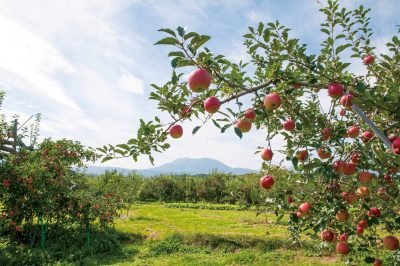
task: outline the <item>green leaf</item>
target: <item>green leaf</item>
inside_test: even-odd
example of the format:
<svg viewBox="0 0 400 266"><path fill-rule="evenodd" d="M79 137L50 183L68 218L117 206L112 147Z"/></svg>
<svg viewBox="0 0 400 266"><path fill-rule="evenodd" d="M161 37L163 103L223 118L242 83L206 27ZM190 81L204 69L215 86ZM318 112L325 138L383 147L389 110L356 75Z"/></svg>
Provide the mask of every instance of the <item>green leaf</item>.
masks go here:
<svg viewBox="0 0 400 266"><path fill-rule="evenodd" d="M320 31L327 34L328 35L330 35L330 33L328 29L322 28L321 27Z"/></svg>
<svg viewBox="0 0 400 266"><path fill-rule="evenodd" d="M351 44L346 44L342 45L336 48L336 54L338 54L347 48L351 46Z"/></svg>
<svg viewBox="0 0 400 266"><path fill-rule="evenodd" d="M170 52L168 55L168 57L185 57L185 54L183 52L179 51L172 51L174 52Z"/></svg>
<svg viewBox="0 0 400 266"><path fill-rule="evenodd" d="M196 132L202 127L200 126L196 126L192 131L193 136L195 133L196 135Z"/></svg>
<svg viewBox="0 0 400 266"><path fill-rule="evenodd" d="M184 37L184 41L185 40L195 37L200 35L199 34L195 32L191 32L187 33Z"/></svg>
<svg viewBox="0 0 400 266"><path fill-rule="evenodd" d="M125 150L129 150L131 148L126 144L120 144L116 145L116 146Z"/></svg>
<svg viewBox="0 0 400 266"><path fill-rule="evenodd" d="M298 159L296 156L292 158L292 163L295 169L297 170L298 168Z"/></svg>
<svg viewBox="0 0 400 266"><path fill-rule="evenodd" d="M362 82L358 82L356 86L356 90L361 93L362 93L365 91L365 87L366 88L364 83Z"/></svg>
<svg viewBox="0 0 400 266"><path fill-rule="evenodd" d="M179 35L179 36L183 37L185 33L185 31L183 27L179 26L178 28L177 26L177 31Z"/></svg>
<svg viewBox="0 0 400 266"><path fill-rule="evenodd" d="M180 42L174 38L170 37L166 37L166 38L160 40L153 45L176 45L180 44Z"/></svg>
<svg viewBox="0 0 400 266"><path fill-rule="evenodd" d="M211 37L206 35L200 35L195 37L191 40L190 45L194 51L195 51L199 48L209 40L211 39Z"/></svg>
<svg viewBox="0 0 400 266"><path fill-rule="evenodd" d="M234 127L234 130L237 136L241 139L242 139L242 133L240 129L236 127Z"/></svg>
<svg viewBox="0 0 400 266"><path fill-rule="evenodd" d="M103 163L112 159L114 158L110 156L106 156L108 157L104 157L101 161L101 163Z"/></svg>
<svg viewBox="0 0 400 266"><path fill-rule="evenodd" d="M171 35L176 36L175 32L173 30L166 28L161 28L163 29L159 29L158 31L167 33Z"/></svg>
<svg viewBox="0 0 400 266"><path fill-rule="evenodd" d="M216 127L218 127L220 129L222 128L220 126L213 118L212 121Z"/></svg>

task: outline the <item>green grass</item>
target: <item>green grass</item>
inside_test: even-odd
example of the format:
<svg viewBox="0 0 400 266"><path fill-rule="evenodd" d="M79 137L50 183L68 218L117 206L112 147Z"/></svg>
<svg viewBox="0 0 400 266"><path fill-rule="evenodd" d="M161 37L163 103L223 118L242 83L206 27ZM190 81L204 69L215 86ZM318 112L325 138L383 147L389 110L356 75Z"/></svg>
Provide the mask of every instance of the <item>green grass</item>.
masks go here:
<svg viewBox="0 0 400 266"><path fill-rule="evenodd" d="M121 260L95 261L112 265L294 265L344 265L337 256L320 257L312 256L314 247L312 243L307 243L301 248L293 247L288 241L287 226L274 224L275 219L273 215L261 215L256 218L255 211L245 211L229 210L229 206L223 210L213 210L189 207L190 208L174 208L170 205L166 206L161 204L145 204L133 206L133 210L129 216L117 221L116 228L127 233L142 234L145 240L139 244L125 245L137 251L133 256ZM91 262L89 257L87 262Z"/></svg>
<svg viewBox="0 0 400 266"><path fill-rule="evenodd" d="M46 252L41 252L39 248L31 249L22 249L18 247L8 248L5 254L13 259L14 263L5 265L41 265L45 264L58 265L294 265L298 266L311 265L345 265L336 255L321 257L317 255L315 244L307 240L302 247L293 246L289 243L286 225L276 223L273 215L261 215L256 218L255 211L229 210L233 206L220 210L216 210L189 208L168 208L162 204L142 204L133 206L130 215L116 221L115 229L105 234L95 233L92 237L93 246L90 250L84 247L84 235L79 230L75 232L76 237L66 232L59 232L53 236L63 240L57 242L54 238L47 241ZM1 246L7 246L0 239L0 260L1 258ZM21 263L22 258L26 258L27 264Z"/></svg>

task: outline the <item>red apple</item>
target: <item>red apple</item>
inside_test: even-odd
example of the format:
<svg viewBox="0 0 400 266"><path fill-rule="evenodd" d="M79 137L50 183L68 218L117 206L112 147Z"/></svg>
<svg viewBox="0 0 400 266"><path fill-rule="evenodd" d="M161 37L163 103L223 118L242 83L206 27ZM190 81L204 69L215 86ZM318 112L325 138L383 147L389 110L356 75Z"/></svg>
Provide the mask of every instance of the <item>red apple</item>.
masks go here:
<svg viewBox="0 0 400 266"><path fill-rule="evenodd" d="M356 165L354 163L350 162L351 163L345 163L344 169L343 172L344 174L349 176L355 174L356 172Z"/></svg>
<svg viewBox="0 0 400 266"><path fill-rule="evenodd" d="M333 131L329 128L324 128L322 131L322 139L325 141L329 140L329 139L331 135L331 131Z"/></svg>
<svg viewBox="0 0 400 266"><path fill-rule="evenodd" d="M345 255L349 254L350 250L348 244L343 242L339 242L336 246L336 253L340 254Z"/></svg>
<svg viewBox="0 0 400 266"><path fill-rule="evenodd" d="M172 138L180 138L183 134L183 130L181 125L175 124L174 125L170 127L169 131L169 135L170 134Z"/></svg>
<svg viewBox="0 0 400 266"><path fill-rule="evenodd" d="M329 96L336 99L342 96L344 92L344 88L343 84L337 83L332 83L328 85L328 92Z"/></svg>
<svg viewBox="0 0 400 266"><path fill-rule="evenodd" d="M267 175L263 176L260 180L260 186L263 188L268 190L269 189L273 187L271 186L273 186L275 182L273 176L269 175Z"/></svg>
<svg viewBox="0 0 400 266"><path fill-rule="evenodd" d="M221 105L221 103L218 98L214 96L209 96L204 102L204 108L207 112L212 114L217 112L219 109Z"/></svg>
<svg viewBox="0 0 400 266"><path fill-rule="evenodd" d="M333 242L334 238L334 233L332 231L328 230L325 230L321 232L321 240L328 242Z"/></svg>
<svg viewBox="0 0 400 266"><path fill-rule="evenodd" d="M391 183L393 181L390 175L385 174L383 177L383 178L386 182Z"/></svg>
<svg viewBox="0 0 400 266"><path fill-rule="evenodd" d="M358 177L359 182L363 183L361 184L366 184L371 182L373 178L373 174L365 171L364 171L360 173Z"/></svg>
<svg viewBox="0 0 400 266"><path fill-rule="evenodd" d="M331 153L328 151L327 151L323 148L319 148L318 151L318 156L322 159L327 159L331 157Z"/></svg>
<svg viewBox="0 0 400 266"><path fill-rule="evenodd" d="M357 126L353 126L349 128L348 127L347 133L349 137L354 138L358 137L360 132L360 128Z"/></svg>
<svg viewBox="0 0 400 266"><path fill-rule="evenodd" d="M359 152L355 152L354 153L353 152L351 156L351 160L353 163L357 163L360 158L361 154Z"/></svg>
<svg viewBox="0 0 400 266"><path fill-rule="evenodd" d="M399 247L399 240L394 236L387 236L383 238L383 244L386 249L393 251L397 250Z"/></svg>
<svg viewBox="0 0 400 266"><path fill-rule="evenodd" d="M211 83L212 79L212 77L209 72L205 69L198 69L190 73L188 78L188 82L190 89L194 92L202 92L208 89Z"/></svg>
<svg viewBox="0 0 400 266"><path fill-rule="evenodd" d="M292 120L288 120L284 122L283 125L284 130L289 131L293 131L295 128L295 122Z"/></svg>
<svg viewBox="0 0 400 266"><path fill-rule="evenodd" d="M348 237L348 234L346 233L344 233L339 236L339 241L344 242L346 242Z"/></svg>
<svg viewBox="0 0 400 266"><path fill-rule="evenodd" d="M3 186L6 188L8 188L10 185L10 181L11 183L10 179L4 179L2 182Z"/></svg>
<svg viewBox="0 0 400 266"><path fill-rule="evenodd" d="M310 211L312 207L311 204L310 204L307 202L303 203L299 206L300 213L301 212L305 214L308 214Z"/></svg>
<svg viewBox="0 0 400 266"><path fill-rule="evenodd" d="M363 58L363 63L366 65L368 65L374 62L374 58L373 55L369 54Z"/></svg>
<svg viewBox="0 0 400 266"><path fill-rule="evenodd" d="M393 141L392 146L392 148L395 154L400 154L400 138L397 138L397 139Z"/></svg>
<svg viewBox="0 0 400 266"><path fill-rule="evenodd" d="M346 110L345 109L341 109L339 113L340 116L345 116L346 112Z"/></svg>
<svg viewBox="0 0 400 266"><path fill-rule="evenodd" d="M350 94L345 94L345 95L341 97L340 101L341 105L348 109L350 109L351 108L353 103L354 95Z"/></svg>
<svg viewBox="0 0 400 266"><path fill-rule="evenodd" d="M353 204L358 201L358 196L353 192L345 193L347 192L342 192L342 198L347 202L350 204Z"/></svg>
<svg viewBox="0 0 400 266"><path fill-rule="evenodd" d="M375 207L372 207L369 212L371 214L368 216L373 216L380 217L381 215L381 210L380 212L379 208Z"/></svg>
<svg viewBox="0 0 400 266"><path fill-rule="evenodd" d="M342 209L338 211L336 215L337 220L340 222L346 222L348 220L349 216L348 212L346 210Z"/></svg>
<svg viewBox="0 0 400 266"><path fill-rule="evenodd" d="M361 137L364 143L365 141L365 143L371 140L374 136L374 134L373 133L369 131L364 131L366 132L363 132Z"/></svg>
<svg viewBox="0 0 400 266"><path fill-rule="evenodd" d="M362 198L368 197L370 194L369 188L367 187L359 187L357 190L358 197L359 195Z"/></svg>
<svg viewBox="0 0 400 266"><path fill-rule="evenodd" d="M252 121L253 120L256 118L256 114L254 110L250 109L249 109L245 111L244 116L246 118Z"/></svg>
<svg viewBox="0 0 400 266"><path fill-rule="evenodd" d="M383 261L376 258L374 261L373 266L382 266L383 265Z"/></svg>
<svg viewBox="0 0 400 266"><path fill-rule="evenodd" d="M183 107L180 111L180 113L181 117L185 118L188 117L191 112L192 112L191 107L192 106L187 106Z"/></svg>
<svg viewBox="0 0 400 266"><path fill-rule="evenodd" d="M292 84L293 88L297 89L301 87L301 84L299 83L294 83Z"/></svg>
<svg viewBox="0 0 400 266"><path fill-rule="evenodd" d="M251 121L245 118L244 119L240 119L236 122L235 127L240 129L242 133L245 133L250 131L252 125Z"/></svg>
<svg viewBox="0 0 400 266"><path fill-rule="evenodd" d="M336 173L343 174L344 172L344 171L346 164L344 161L340 160L333 162L333 169Z"/></svg>
<svg viewBox="0 0 400 266"><path fill-rule="evenodd" d="M280 94L274 93L270 93L264 97L264 105L265 109L271 111L271 110L275 110L279 108L281 104L281 99L279 95Z"/></svg>
<svg viewBox="0 0 400 266"><path fill-rule="evenodd" d="M294 201L295 200L291 197L287 197L289 198L287 199L289 204L293 203Z"/></svg>
<svg viewBox="0 0 400 266"><path fill-rule="evenodd" d="M356 229L356 234L358 234L359 235L364 233L364 228L360 226L357 226Z"/></svg>
<svg viewBox="0 0 400 266"><path fill-rule="evenodd" d="M368 222L366 220L362 220L358 222L357 226L362 227L364 229L368 228Z"/></svg>
<svg viewBox="0 0 400 266"><path fill-rule="evenodd" d="M272 150L266 147L261 151L261 157L263 160L268 161L272 160L273 154Z"/></svg>
<svg viewBox="0 0 400 266"><path fill-rule="evenodd" d="M297 152L297 158L300 160L298 161L304 162L308 157L308 151L306 150L302 150Z"/></svg>

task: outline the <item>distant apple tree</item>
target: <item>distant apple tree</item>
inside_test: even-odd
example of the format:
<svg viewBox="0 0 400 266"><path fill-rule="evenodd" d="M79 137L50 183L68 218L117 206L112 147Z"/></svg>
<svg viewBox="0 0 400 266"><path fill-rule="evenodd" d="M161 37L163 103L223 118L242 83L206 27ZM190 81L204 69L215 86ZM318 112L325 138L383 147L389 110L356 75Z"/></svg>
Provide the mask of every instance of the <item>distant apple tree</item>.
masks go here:
<svg viewBox="0 0 400 266"><path fill-rule="evenodd" d="M165 85L154 85L149 98L158 102L158 109L171 115L172 121L162 123L158 117L148 122L141 121L137 136L124 144L105 146L99 149L104 153L104 161L120 157L131 157L135 160L141 155L147 155L153 163L152 152L161 152L169 148L168 137L179 138L183 133L181 122L185 120L199 121L192 131L193 135L206 123L210 121L223 133L234 132L240 137L252 127L266 130L266 145L258 149L261 153L260 161L270 162L277 147L271 147L271 139L280 134L285 140L284 153L299 177L297 189L289 193L277 189L274 184L287 182L283 177L269 175L267 170L259 184L272 195L260 209L266 211L270 210L272 205L282 213L290 211L289 227L293 240L298 241L301 232L321 240L320 249L332 249L349 261L364 260L375 265L400 263L399 238L400 226L400 200L399 196L400 180L400 140L399 136L400 120L400 52L399 29L386 46L388 54L378 54L371 43L372 32L368 10L362 6L351 11L339 6L338 2L329 0L320 10L326 17L320 29L325 39L321 44L320 54L308 54L306 45L289 35L291 30L277 21L248 28L249 32L244 35L244 44L251 59L247 62L232 63L225 56L214 53L204 46L211 37L193 32L186 32L184 28L159 30L167 35L156 45L167 45L172 48L168 55L171 59L172 77ZM349 71L351 64L358 61L364 62L365 75L356 75ZM182 68L193 70L186 81L183 77Z"/></svg>

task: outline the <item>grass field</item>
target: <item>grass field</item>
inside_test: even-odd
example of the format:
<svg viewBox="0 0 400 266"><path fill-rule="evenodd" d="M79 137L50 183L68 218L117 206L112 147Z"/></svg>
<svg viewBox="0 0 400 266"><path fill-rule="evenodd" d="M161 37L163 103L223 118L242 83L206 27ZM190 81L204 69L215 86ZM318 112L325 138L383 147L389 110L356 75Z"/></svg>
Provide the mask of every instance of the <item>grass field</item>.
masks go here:
<svg viewBox="0 0 400 266"><path fill-rule="evenodd" d="M272 215L267 217L268 225L265 216L256 217L255 212L249 211L196 209L186 208L169 208L161 204L146 204L142 205L135 205L129 216L117 221L116 226L117 230L133 234L138 237L124 243L122 255L105 255L101 257L86 257L83 264L92 265L104 264L109 265L299 265L344 265L337 256L327 256L321 257L315 254L315 249L311 242L306 242L304 246L300 248L291 246L287 239L286 227L282 225L276 225Z"/></svg>

